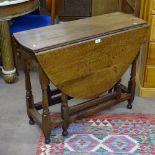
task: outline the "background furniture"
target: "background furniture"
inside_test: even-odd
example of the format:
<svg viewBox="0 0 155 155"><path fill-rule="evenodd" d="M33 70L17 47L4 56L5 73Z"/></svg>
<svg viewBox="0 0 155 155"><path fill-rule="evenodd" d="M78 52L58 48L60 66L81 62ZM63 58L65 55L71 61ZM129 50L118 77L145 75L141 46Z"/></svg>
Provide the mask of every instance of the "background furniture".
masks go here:
<svg viewBox="0 0 155 155"><path fill-rule="evenodd" d="M47 0L47 5L44 1L44 4L46 4L46 11L48 7L48 11L52 13L48 15L41 15L38 10L30 14L29 14L22 16L19 17L12 20L10 27L10 32L11 34L19 32L42 27L47 26L58 23L58 20L57 22L56 17L60 4L61 1L60 0L54 1L56 0ZM18 74L17 54L16 49L17 48L13 47L14 44L12 44L13 50L14 60L15 66Z"/></svg>
<svg viewBox="0 0 155 155"><path fill-rule="evenodd" d="M146 51L142 52L140 57L138 66L139 70L138 69L137 83L139 83L138 90L140 96L148 97L149 96L155 96L155 0L141 0L141 8L140 17L145 20L150 24L150 30L148 36L148 47L145 49L146 48L142 49Z"/></svg>
<svg viewBox="0 0 155 155"><path fill-rule="evenodd" d="M136 61L140 50L140 45L142 44L147 31L148 26L146 22L131 15L120 13L112 13L114 14L109 14L65 23L18 33L14 34L14 36L23 49L22 52L24 60L26 95L27 111L31 124L34 124L34 121L38 123L41 127L45 136L45 142L48 143L50 142L49 136L53 128L63 123L63 135L65 136L68 134L67 129L70 123L76 120L93 114L107 107L124 101L128 101L127 107L131 110L135 92ZM30 69L29 65L32 58L33 58L38 62L40 81L42 92L42 105L43 111L42 115L37 111L34 103L30 78ZM51 97L56 96L60 96L62 105L61 107L62 119L57 119L51 118L48 106L55 103L51 103ZM121 77L128 68L131 63L132 65L131 74L128 86L128 88L121 84ZM68 106L68 99L71 97L82 99L90 99L90 100L71 107ZM50 80L59 90L49 91Z"/></svg>
<svg viewBox="0 0 155 155"><path fill-rule="evenodd" d="M140 12L141 0L120 0L121 9L123 12L130 13L134 13L135 16L139 17Z"/></svg>
<svg viewBox="0 0 155 155"><path fill-rule="evenodd" d="M51 23L54 24L54 21L56 18L58 22L58 17L57 19L59 9L60 9L61 1L62 0L40 0L40 13L43 15L47 15L51 16Z"/></svg>
<svg viewBox="0 0 155 155"><path fill-rule="evenodd" d="M54 23L54 18L55 20L58 14L58 12L60 8L60 6L62 2L62 0L47 0L47 4L48 10L51 14L52 20L51 21L53 25Z"/></svg>
<svg viewBox="0 0 155 155"><path fill-rule="evenodd" d="M61 0L61 7L59 11L59 16L61 20L72 20L87 17L99 15L114 12L119 11L123 10L122 11L127 13L131 13L135 12L136 17L139 14L140 0L73 0L75 1L69 0ZM137 11L134 11L135 10Z"/></svg>
<svg viewBox="0 0 155 155"><path fill-rule="evenodd" d="M12 40L10 35L9 26L9 20L15 17L23 15L33 11L38 8L38 0L20 1L13 5L3 5L3 1L5 1L6 0L1 0L0 3L0 25L1 43L2 63L3 64L2 68L2 72L5 80L6 82L11 83L15 81L16 77L16 69L14 66L14 62L12 48L11 44ZM9 4L9 1L8 2Z"/></svg>
<svg viewBox="0 0 155 155"><path fill-rule="evenodd" d="M116 11L120 10L119 9L119 0L62 0L60 9L59 14L60 20L70 20L82 18L87 17L98 15L99 15Z"/></svg>

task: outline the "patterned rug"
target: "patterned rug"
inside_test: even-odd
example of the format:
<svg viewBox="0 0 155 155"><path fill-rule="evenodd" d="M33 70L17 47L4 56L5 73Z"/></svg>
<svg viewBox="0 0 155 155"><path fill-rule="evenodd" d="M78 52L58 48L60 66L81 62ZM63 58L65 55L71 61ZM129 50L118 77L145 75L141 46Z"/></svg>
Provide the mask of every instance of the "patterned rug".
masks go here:
<svg viewBox="0 0 155 155"><path fill-rule="evenodd" d="M155 115L130 114L108 114L100 113L93 116L76 122L76 123L71 124L68 130L69 134L66 138L61 135L63 129L59 128L54 129L51 133L51 142L48 146L44 144L44 138L43 134L40 138L37 150L37 155L155 155ZM55 117L59 117L57 114Z"/></svg>

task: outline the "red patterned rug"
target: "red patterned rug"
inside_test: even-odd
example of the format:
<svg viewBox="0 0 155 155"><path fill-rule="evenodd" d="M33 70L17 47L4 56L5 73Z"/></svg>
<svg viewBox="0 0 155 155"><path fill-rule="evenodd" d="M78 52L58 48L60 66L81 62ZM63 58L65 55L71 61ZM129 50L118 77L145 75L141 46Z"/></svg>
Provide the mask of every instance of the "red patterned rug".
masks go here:
<svg viewBox="0 0 155 155"><path fill-rule="evenodd" d="M51 133L51 142L48 146L44 144L44 138L42 134L41 136L38 145L37 151L37 155L155 155L155 115L130 114L107 114L101 113L79 121L75 123L71 124L68 130L69 134L66 138L61 135L63 129L59 128L54 129Z"/></svg>

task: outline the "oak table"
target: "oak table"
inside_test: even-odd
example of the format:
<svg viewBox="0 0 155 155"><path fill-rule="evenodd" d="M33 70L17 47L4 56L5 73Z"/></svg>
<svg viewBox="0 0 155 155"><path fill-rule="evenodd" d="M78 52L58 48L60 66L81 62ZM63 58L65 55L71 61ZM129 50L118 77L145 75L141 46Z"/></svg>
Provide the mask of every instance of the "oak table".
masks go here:
<svg viewBox="0 0 155 155"><path fill-rule="evenodd" d="M12 41L11 36L9 30L9 20L13 19L12 18L20 16L28 13L33 11L38 8L39 3L38 0L0 0L0 25L1 43L2 61L3 66L2 67L2 71L4 78L4 79L7 83L11 83L15 81L16 79L16 69L14 65L13 55L11 43Z"/></svg>
<svg viewBox="0 0 155 155"><path fill-rule="evenodd" d="M70 123L83 117L86 117L102 110L107 107L124 101L128 101L127 108L131 109L135 94L135 87L136 61L140 50L140 46L144 43L144 38L146 37L148 26L146 22L136 17L122 13L112 13L104 15L88 18L47 27L18 33L14 34L15 39L21 46L22 50L25 74L26 97L27 109L27 113L30 120L30 124L34 124L34 121L38 123L42 129L45 136L45 142L48 143L50 142L49 136L52 129L62 123L64 137L68 134L67 129ZM38 62L40 81L42 92L42 99L41 103L43 108L42 115L37 111L33 98L30 76L30 62L32 58ZM60 97L62 119L51 118L48 106L54 104L53 96L55 95ZM121 78L128 68L132 63L131 75L129 81L128 87L121 84ZM71 98L88 99L88 101L70 107L67 100ZM50 80L59 90L49 91Z"/></svg>

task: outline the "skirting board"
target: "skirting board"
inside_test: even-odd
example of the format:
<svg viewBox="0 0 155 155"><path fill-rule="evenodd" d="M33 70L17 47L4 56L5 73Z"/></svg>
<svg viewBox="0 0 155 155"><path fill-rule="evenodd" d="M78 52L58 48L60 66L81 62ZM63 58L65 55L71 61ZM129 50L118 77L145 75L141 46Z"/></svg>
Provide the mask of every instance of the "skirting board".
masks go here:
<svg viewBox="0 0 155 155"><path fill-rule="evenodd" d="M137 83L136 90L136 95L143 97L155 97L155 88L146 88L141 86L140 81L137 75L136 80L136 85Z"/></svg>

